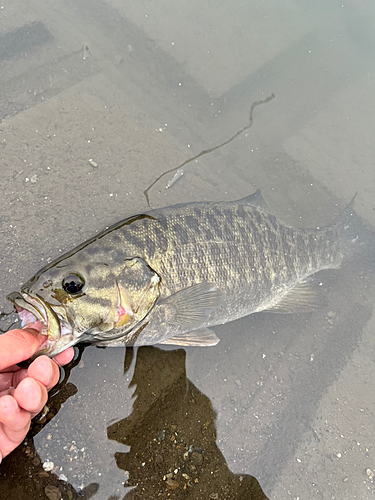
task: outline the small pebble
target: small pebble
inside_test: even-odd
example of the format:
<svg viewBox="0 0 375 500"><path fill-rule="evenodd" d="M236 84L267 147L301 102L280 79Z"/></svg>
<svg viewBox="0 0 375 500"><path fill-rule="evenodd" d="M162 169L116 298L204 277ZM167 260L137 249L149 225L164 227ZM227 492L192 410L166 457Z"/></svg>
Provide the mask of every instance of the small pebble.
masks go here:
<svg viewBox="0 0 375 500"><path fill-rule="evenodd" d="M160 430L157 438L159 442L162 442L165 438L165 430Z"/></svg>
<svg viewBox="0 0 375 500"><path fill-rule="evenodd" d="M179 483L176 481L172 479L167 479L166 482L167 488L173 490L174 490L179 487Z"/></svg>
<svg viewBox="0 0 375 500"><path fill-rule="evenodd" d="M197 452L193 452L191 455L190 460L194 465L198 465L198 466L202 464L203 462L203 458L202 454Z"/></svg>
<svg viewBox="0 0 375 500"><path fill-rule="evenodd" d="M43 469L48 472L49 471L51 471L54 467L54 463L51 461L47 461L43 463Z"/></svg>
<svg viewBox="0 0 375 500"><path fill-rule="evenodd" d="M44 490L46 495L49 500L61 500L62 497L61 492L58 487L51 485L47 485Z"/></svg>
<svg viewBox="0 0 375 500"><path fill-rule="evenodd" d="M367 468L365 472L369 479L372 484L374 481L374 472L369 468Z"/></svg>

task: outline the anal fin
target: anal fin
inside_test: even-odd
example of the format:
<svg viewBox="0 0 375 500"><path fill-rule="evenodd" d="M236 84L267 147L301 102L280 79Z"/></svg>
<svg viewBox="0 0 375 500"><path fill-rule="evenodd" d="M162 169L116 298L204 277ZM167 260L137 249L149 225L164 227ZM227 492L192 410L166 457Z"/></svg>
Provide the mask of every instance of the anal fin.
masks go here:
<svg viewBox="0 0 375 500"><path fill-rule="evenodd" d="M304 313L314 311L323 306L324 302L322 294L318 293L316 280L312 279L306 279L291 289L282 297L280 301L271 307L263 311L268 312L287 314L294 313Z"/></svg>

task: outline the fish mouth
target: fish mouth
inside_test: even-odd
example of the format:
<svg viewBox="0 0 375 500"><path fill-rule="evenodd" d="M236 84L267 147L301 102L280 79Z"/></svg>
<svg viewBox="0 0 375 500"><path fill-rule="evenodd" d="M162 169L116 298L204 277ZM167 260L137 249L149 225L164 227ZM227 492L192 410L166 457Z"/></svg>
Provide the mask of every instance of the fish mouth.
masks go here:
<svg viewBox="0 0 375 500"><path fill-rule="evenodd" d="M43 325L39 332L47 337L46 341L41 347L37 354L47 354L50 356L54 355L68 347L68 338L72 338L72 327L63 323L63 318L39 297L35 297L23 292L14 292L6 296L8 300L13 303L22 322L22 328L33 325L37 320ZM62 343L62 337L64 337L64 341Z"/></svg>

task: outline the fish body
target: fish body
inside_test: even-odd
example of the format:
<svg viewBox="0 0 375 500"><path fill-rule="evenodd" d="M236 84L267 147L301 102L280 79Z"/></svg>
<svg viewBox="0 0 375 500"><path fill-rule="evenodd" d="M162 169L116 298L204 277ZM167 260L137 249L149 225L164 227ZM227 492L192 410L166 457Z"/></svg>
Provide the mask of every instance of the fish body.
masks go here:
<svg viewBox="0 0 375 500"><path fill-rule="evenodd" d="M354 215L350 204L340 217L329 226L319 229L299 229L288 226L265 209L259 191L248 197L234 202L207 202L183 204L150 211L126 219L112 226L44 267L18 291L7 296L15 305L25 325L38 319L45 325L42 331L48 338L42 350L51 356L80 341L87 341L103 345L151 345L159 343L182 345L215 345L219 340L209 327L231 321L256 312L267 310L278 312L308 311L314 308L315 298L307 279L319 270L339 268L346 257L352 253L357 237L353 223Z"/></svg>

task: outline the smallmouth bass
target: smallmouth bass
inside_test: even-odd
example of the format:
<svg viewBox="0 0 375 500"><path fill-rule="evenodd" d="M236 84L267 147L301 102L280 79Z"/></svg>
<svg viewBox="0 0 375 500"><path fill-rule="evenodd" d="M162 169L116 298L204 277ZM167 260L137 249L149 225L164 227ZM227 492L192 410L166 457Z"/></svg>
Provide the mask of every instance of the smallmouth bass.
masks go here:
<svg viewBox="0 0 375 500"><path fill-rule="evenodd" d="M289 313L313 310L316 303L315 292L310 288L309 277L320 270L339 268L344 260L354 255L361 244L358 221L352 209L353 200L344 211L331 225L318 229L299 229L288 226L266 211L259 190L250 196L233 202L201 202L176 205L139 214L117 223L48 264L22 286L20 292L13 292L7 297L15 306L24 326L40 320L44 326L40 333L46 334L46 340L38 354L54 355L79 342L91 342L101 346L170 344L212 346L220 340L209 327L229 322L256 312L269 311Z"/></svg>

